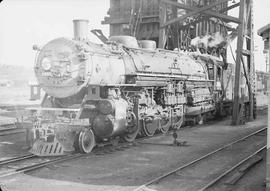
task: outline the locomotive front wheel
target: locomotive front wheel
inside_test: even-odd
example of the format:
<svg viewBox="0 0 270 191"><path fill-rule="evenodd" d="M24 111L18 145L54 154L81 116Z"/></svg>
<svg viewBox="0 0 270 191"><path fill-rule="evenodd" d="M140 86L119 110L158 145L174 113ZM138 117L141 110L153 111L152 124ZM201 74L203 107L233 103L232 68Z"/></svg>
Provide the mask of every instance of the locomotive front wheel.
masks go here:
<svg viewBox="0 0 270 191"><path fill-rule="evenodd" d="M94 134L92 130L87 130L85 131L81 131L79 135L78 141L79 151L83 153L90 153L96 144L95 139L95 138Z"/></svg>

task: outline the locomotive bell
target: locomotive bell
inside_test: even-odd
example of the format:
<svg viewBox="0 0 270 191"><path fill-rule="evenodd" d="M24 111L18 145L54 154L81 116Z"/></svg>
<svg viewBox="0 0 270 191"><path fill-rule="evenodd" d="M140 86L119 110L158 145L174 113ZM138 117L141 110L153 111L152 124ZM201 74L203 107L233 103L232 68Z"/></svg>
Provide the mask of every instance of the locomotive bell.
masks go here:
<svg viewBox="0 0 270 191"><path fill-rule="evenodd" d="M77 20L73 20L74 36L74 40L86 40L87 38L88 30L88 26L89 20L84 19L81 19Z"/></svg>

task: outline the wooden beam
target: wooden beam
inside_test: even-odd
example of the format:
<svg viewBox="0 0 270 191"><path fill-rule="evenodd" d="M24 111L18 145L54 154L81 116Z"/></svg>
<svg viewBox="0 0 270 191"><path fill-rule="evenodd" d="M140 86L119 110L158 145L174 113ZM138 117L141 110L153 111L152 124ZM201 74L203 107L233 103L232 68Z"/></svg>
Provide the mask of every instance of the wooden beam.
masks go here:
<svg viewBox="0 0 270 191"><path fill-rule="evenodd" d="M219 1L214 3L210 5L200 8L194 8L190 9L192 8L190 7L179 3L179 4L172 3L176 6L184 8L189 10L193 10L191 12L177 18L171 19L172 20L165 22L162 26L161 24L161 28L163 28L167 26L176 22L180 22L189 17L200 13L203 12L210 15L212 14L216 15L217 13L213 11L206 11L213 7L225 2L227 2L230 0L221 0ZM238 24L239 23L238 19L234 18L233 19L235 22L236 20ZM169 1L163 0L165 3L165 1L167 2ZM228 17L230 17L229 15Z"/></svg>
<svg viewBox="0 0 270 191"><path fill-rule="evenodd" d="M251 54L251 51L249 50L247 50L243 49L242 51L243 55L248 56L252 55Z"/></svg>
<svg viewBox="0 0 270 191"><path fill-rule="evenodd" d="M234 4L230 6L220 10L219 13L223 13L237 7L239 7L240 3L235 3L237 4Z"/></svg>
<svg viewBox="0 0 270 191"><path fill-rule="evenodd" d="M222 14L217 14L219 13L223 13L239 6L240 4L241 3L237 3L235 4L220 10L218 12L210 11L204 11L203 13L214 16L219 18L224 19L227 21L238 23L241 21L237 18ZM169 4L173 6L175 6L181 9L189 10L190 11L194 11L198 9L187 5L176 2L175 2L168 0L162 0L161 3L164 3Z"/></svg>
<svg viewBox="0 0 270 191"><path fill-rule="evenodd" d="M240 22L240 20L238 18L227 15L221 14L217 12L211 11L204 11L206 12L202 12L202 14L206 14L222 19L227 22L233 22L239 24Z"/></svg>
<svg viewBox="0 0 270 191"><path fill-rule="evenodd" d="M238 34L237 47L236 52L237 50L236 61L235 71L234 90L233 109L232 121L232 125L237 125L239 124L240 114L239 108L240 104L240 95L239 93L240 89L240 85L241 67L241 61L243 45L243 41L245 29L244 24L245 23L241 22L238 27ZM241 21L244 21L244 17L245 7L246 0L240 0L240 4L239 17Z"/></svg>
<svg viewBox="0 0 270 191"><path fill-rule="evenodd" d="M248 72L245 65L243 55L241 57L241 61L243 68L244 74L246 81L246 83L248 87L248 91L250 94L251 90L250 85L249 75L248 77Z"/></svg>
<svg viewBox="0 0 270 191"><path fill-rule="evenodd" d="M193 6L190 6L176 2L174 2L170 0L161 0L161 3L164 3L172 5L177 7L183 9L191 11L196 11L194 10L198 9ZM240 4L241 3L237 3L235 4L230 6L220 10L220 11L217 12L222 13L223 13L239 6Z"/></svg>
<svg viewBox="0 0 270 191"><path fill-rule="evenodd" d="M245 21L246 21L246 24L248 24L249 20L251 17L250 13L251 15L251 6L249 6L247 10L247 11L246 15L247 13L246 17L247 17Z"/></svg>
<svg viewBox="0 0 270 191"><path fill-rule="evenodd" d="M193 6L193 7L183 4L176 2L174 2L170 0L161 0L161 3L165 3L170 5L175 6L178 8L179 8L191 11L195 11L196 9L197 8Z"/></svg>
<svg viewBox="0 0 270 191"><path fill-rule="evenodd" d="M163 49L165 47L166 41L166 32L165 28L161 28L161 27L159 29L159 38L158 47ZM166 6L165 4L161 4L160 6L159 17L160 22L160 26L167 20L166 19Z"/></svg>
<svg viewBox="0 0 270 191"><path fill-rule="evenodd" d="M254 34L253 15L253 0L249 0L248 15L247 30L249 31L250 39L248 42L247 47L249 49L250 53L248 66L249 66L249 71L248 69L250 79L249 84L251 90L249 93L249 107L250 111L249 114L250 114L249 118L250 120L254 120L255 119L254 114L254 101L253 97L255 94L255 75L254 56Z"/></svg>
<svg viewBox="0 0 270 191"><path fill-rule="evenodd" d="M232 31L237 29L230 26L230 25L226 23L222 23L221 21L216 19L217 18L209 18L209 16L205 15L200 18L190 22L184 25L180 25L181 28L183 28L187 27L191 25L193 25L200 22L204 20L209 20L213 22L215 22L222 25L225 24L224 27L226 27L228 31Z"/></svg>

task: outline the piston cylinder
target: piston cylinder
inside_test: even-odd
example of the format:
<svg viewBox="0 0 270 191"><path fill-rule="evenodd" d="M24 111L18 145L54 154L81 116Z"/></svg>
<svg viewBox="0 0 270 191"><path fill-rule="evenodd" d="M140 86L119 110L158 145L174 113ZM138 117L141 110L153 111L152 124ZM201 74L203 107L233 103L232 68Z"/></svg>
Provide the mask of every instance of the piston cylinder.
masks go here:
<svg viewBox="0 0 270 191"><path fill-rule="evenodd" d="M100 112L106 115L109 114L113 113L115 109L115 105L113 100L105 99L104 100L100 100L98 104L98 108Z"/></svg>
<svg viewBox="0 0 270 191"><path fill-rule="evenodd" d="M96 116L92 123L93 125L93 130L96 136L100 138L107 138L125 133L127 130L127 119L126 121L128 104L124 99L120 99L116 100L116 98L113 102L115 103L113 105L111 101L106 100L100 101L99 104L98 109L100 113Z"/></svg>
<svg viewBox="0 0 270 191"><path fill-rule="evenodd" d="M96 116L93 122L93 129L96 136L100 138L108 138L112 136L114 129L114 120L115 122L114 116L110 115L107 115L101 114Z"/></svg>

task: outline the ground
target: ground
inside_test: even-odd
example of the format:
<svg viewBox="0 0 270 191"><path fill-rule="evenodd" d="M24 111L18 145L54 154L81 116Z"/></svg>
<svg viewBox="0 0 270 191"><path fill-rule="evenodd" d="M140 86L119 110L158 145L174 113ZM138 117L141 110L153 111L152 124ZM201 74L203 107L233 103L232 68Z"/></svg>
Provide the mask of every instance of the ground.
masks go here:
<svg viewBox="0 0 270 191"><path fill-rule="evenodd" d="M267 124L267 117L264 115L257 120L241 126L230 126L230 120L218 121L214 121L209 124L195 127L186 127L179 131L179 137L183 140L187 141L188 145L184 147L176 147L170 146L173 140L171 136L166 136L154 138L150 140L146 140L124 150L96 155L92 154L88 156L71 161L60 163L55 165L51 165L46 168L31 172L26 175L22 174L2 179L1 184L4 190L25 190L29 191L34 190L91 190L95 191L100 190L131 190L153 178L161 174L184 164L209 152L221 146L258 129ZM1 145L0 149L6 147L5 152L11 152L7 148L12 145ZM258 187L260 191L264 189L263 187ZM2 158L5 153L1 152ZM258 176L261 180L262 176ZM15 139L18 141L21 139ZM10 140L5 136L6 139Z"/></svg>

